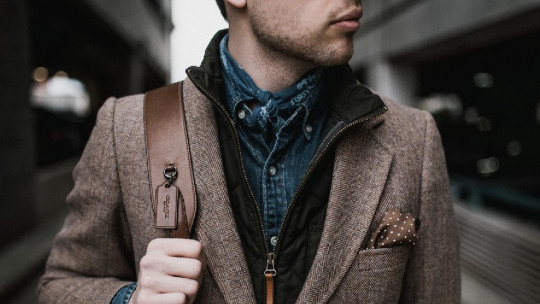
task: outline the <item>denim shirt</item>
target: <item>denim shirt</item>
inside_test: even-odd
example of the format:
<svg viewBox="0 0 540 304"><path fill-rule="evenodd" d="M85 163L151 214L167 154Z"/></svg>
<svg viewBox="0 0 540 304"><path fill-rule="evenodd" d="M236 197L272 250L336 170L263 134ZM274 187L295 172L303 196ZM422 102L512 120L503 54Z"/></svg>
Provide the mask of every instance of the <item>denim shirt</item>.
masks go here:
<svg viewBox="0 0 540 304"><path fill-rule="evenodd" d="M273 251L277 243L277 237L279 233L289 205L293 198L319 145L329 112L319 100L323 68L319 68L312 71L297 83L281 91L274 93L258 88L246 71L241 68L228 51L227 47L228 35L220 42L220 57L224 75L226 95L226 106L234 122L240 139L241 153L248 181L256 200L262 220L268 248ZM255 101L257 105L252 109L249 105Z"/></svg>

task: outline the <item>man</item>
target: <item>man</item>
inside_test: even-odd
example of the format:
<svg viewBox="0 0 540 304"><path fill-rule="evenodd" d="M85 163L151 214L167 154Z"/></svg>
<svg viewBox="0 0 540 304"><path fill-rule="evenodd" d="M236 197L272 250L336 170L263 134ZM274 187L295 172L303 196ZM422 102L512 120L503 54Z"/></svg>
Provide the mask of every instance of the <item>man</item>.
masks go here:
<svg viewBox="0 0 540 304"><path fill-rule="evenodd" d="M220 31L211 41L201 66L189 68L183 91L187 127L198 201L194 240L167 238L166 230L154 228L144 135L142 95L108 100L100 111L95 129L80 162L74 172L75 188L67 199L71 211L56 241L40 284L40 302L49 303L272 303L459 303L459 277L457 238L441 142L433 120L429 114L398 105L375 94L355 80L347 62L353 54L353 35L358 29L362 10L359 0L217 0L229 24L229 31Z"/></svg>

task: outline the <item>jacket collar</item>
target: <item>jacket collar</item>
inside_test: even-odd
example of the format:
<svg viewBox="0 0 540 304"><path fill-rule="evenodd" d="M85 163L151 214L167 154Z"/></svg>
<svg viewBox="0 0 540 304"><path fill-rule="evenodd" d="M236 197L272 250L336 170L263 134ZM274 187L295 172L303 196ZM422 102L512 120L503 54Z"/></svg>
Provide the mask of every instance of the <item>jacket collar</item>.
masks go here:
<svg viewBox="0 0 540 304"><path fill-rule="evenodd" d="M324 86L322 93L322 97L331 109L331 115L338 120L347 123L360 119L372 113L379 111L384 111L385 106L381 98L375 94L367 87L357 81L352 70L348 64L326 68L321 82ZM187 69L187 75L192 81L201 85L211 97L223 105L225 98L224 80L221 65L219 58L219 44L222 39L229 31L225 29L217 32L210 42L207 48L202 62L199 68L194 66Z"/></svg>

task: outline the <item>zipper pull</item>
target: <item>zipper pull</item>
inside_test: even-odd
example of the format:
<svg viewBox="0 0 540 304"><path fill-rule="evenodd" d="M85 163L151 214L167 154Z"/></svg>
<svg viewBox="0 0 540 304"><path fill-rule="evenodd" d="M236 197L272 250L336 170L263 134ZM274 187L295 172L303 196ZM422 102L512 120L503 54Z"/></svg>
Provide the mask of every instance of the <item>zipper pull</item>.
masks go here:
<svg viewBox="0 0 540 304"><path fill-rule="evenodd" d="M270 274L273 276L275 276L277 272L276 272L274 264L275 259L275 255L273 252L269 252L268 254L267 252L267 264L265 272L265 276L266 274Z"/></svg>
<svg viewBox="0 0 540 304"><path fill-rule="evenodd" d="M267 252L267 264L265 272L266 284L266 304L273 304L274 302L274 276L277 274L274 263L275 261L275 255L273 252L269 252L268 254Z"/></svg>

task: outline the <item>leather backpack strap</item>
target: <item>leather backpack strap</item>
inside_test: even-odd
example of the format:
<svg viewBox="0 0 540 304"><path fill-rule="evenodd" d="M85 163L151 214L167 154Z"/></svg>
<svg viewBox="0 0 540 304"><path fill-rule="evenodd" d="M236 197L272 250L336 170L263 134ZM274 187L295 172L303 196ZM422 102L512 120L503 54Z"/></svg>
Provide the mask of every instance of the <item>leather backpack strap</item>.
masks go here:
<svg viewBox="0 0 540 304"><path fill-rule="evenodd" d="M191 162L182 94L182 82L178 82L145 93L144 106L145 134L150 186L152 194L152 205L155 216L156 228L167 229L171 237L182 238L190 238L197 208L196 204L197 200Z"/></svg>

